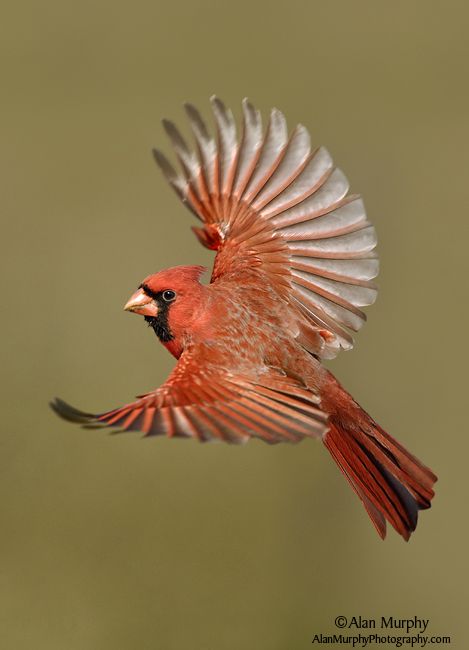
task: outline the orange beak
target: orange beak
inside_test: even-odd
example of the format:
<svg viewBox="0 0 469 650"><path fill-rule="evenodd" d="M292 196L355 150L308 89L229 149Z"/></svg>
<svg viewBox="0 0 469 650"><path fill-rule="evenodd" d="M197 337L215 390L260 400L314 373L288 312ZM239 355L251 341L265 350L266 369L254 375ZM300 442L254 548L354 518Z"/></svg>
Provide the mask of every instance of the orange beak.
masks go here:
<svg viewBox="0 0 469 650"><path fill-rule="evenodd" d="M151 298L142 289L138 289L130 298L124 306L124 310L146 316L156 317L158 313L158 307Z"/></svg>

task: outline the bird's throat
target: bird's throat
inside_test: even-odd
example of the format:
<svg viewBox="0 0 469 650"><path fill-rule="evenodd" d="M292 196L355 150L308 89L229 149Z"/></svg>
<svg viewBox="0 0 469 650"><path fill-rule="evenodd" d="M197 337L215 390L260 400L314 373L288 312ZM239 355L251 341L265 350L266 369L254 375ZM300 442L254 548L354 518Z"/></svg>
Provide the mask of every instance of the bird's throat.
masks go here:
<svg viewBox="0 0 469 650"><path fill-rule="evenodd" d="M168 324L167 318L167 314L159 312L158 317L146 316L144 317L149 326L153 329L160 341L164 344L171 342L175 338L171 331Z"/></svg>

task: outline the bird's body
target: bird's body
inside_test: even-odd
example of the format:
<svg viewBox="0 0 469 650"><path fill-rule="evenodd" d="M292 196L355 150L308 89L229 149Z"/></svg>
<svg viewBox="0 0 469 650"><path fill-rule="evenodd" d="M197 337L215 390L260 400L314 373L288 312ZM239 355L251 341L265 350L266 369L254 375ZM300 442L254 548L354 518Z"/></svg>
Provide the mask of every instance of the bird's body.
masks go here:
<svg viewBox="0 0 469 650"><path fill-rule="evenodd" d="M332 358L340 349L353 347L349 329L359 329L366 318L359 308L374 301L376 289L370 280L377 274L374 232L366 218L360 197L347 195L348 183L323 148L310 153L308 131L299 126L288 140L283 115L273 110L267 134L263 137L259 114L250 104L244 103L244 132L240 144L236 138L233 117L216 98L213 104L218 130L218 144L211 138L197 111L190 104L187 109L198 147L198 155L192 154L172 123L164 123L185 173L179 177L160 152L155 157L174 189L204 224L194 231L202 244L217 252L210 284L199 282L204 267L190 266L173 267L147 277L126 305L126 309L143 315L162 343L178 361L164 385L125 406L96 416L80 412L58 399L52 406L62 417L87 425L94 423L154 434L241 443L254 436L270 443L297 442L306 437L320 437L363 503L380 535L385 537L387 519L406 540L415 528L419 509L429 508L436 476L372 420L324 367L320 358Z"/></svg>
<svg viewBox="0 0 469 650"><path fill-rule="evenodd" d="M220 365L227 370L255 375L263 372L265 367L279 367L286 372L301 367L304 380L311 374L311 387L315 386L313 374L321 374L322 365L297 342L298 326L287 305L258 271L248 271L235 276L223 277L207 285L201 284L198 279L188 280L187 266L170 270L173 277L180 273L184 273L187 298L179 290L178 294L190 305L181 315L175 311L169 323L174 339L163 343L176 359L186 350L204 346L205 362L209 365Z"/></svg>

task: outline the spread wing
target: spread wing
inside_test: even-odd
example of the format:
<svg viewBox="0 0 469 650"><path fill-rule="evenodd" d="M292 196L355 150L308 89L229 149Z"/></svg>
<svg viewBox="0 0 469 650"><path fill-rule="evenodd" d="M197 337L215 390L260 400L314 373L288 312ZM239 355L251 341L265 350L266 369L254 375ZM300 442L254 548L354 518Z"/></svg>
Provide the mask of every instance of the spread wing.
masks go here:
<svg viewBox="0 0 469 650"><path fill-rule="evenodd" d="M336 168L327 150L323 146L311 151L309 132L300 124L289 137L285 119L278 109L272 109L265 135L259 112L245 99L243 103L243 125L241 138L237 137L233 115L218 98L211 98L218 138L212 137L198 111L189 103L185 107L196 144L195 150L191 150L174 124L165 119L164 124L183 172L178 174L160 151L154 150L155 159L171 185L183 201L204 224L193 230L206 247L218 251L211 281L247 268L257 268L299 315L305 346L324 357L334 357L341 348L348 349L354 345L350 330L358 331L367 318L360 308L373 303L376 297L376 286L370 281L378 274L378 261L375 252L376 238L374 229L367 220L362 198L349 192L349 185L343 173ZM322 350L317 349L318 330L325 341Z"/></svg>
<svg viewBox="0 0 469 650"><path fill-rule="evenodd" d="M210 370L204 362L205 354L203 350L192 350L182 354L168 380L159 388L122 407L97 415L86 413L78 410L57 398L51 405L54 411L64 419L90 427L117 427L121 430L142 431L146 436L165 435L169 437L191 437L203 441L218 439L233 443L242 442L253 436L270 443L285 442L299 442L302 438L320 436L327 431L327 416L318 408L319 398L297 381L272 368L266 368L257 378L237 375L215 368Z"/></svg>

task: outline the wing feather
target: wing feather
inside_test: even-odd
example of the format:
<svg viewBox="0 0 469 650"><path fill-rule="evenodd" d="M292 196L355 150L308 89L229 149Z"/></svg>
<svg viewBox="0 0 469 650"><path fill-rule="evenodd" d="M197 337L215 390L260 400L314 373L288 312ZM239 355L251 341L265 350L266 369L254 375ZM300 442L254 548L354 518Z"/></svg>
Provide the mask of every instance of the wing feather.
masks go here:
<svg viewBox="0 0 469 650"><path fill-rule="evenodd" d="M232 188L236 167L238 147L235 122L231 110L226 109L225 105L217 97L213 97L211 101L218 132L219 143L218 147L219 157L220 195L229 196Z"/></svg>
<svg viewBox="0 0 469 650"><path fill-rule="evenodd" d="M294 181L275 199L270 202L263 210L263 217L270 218L303 201L310 196L322 185L333 170L333 163L332 159L327 151L324 147L320 147L310 158L304 168L300 169L300 173Z"/></svg>
<svg viewBox="0 0 469 650"><path fill-rule="evenodd" d="M259 159L254 172L242 196L243 201L247 203L251 203L258 193L271 177L279 164L285 152L288 140L288 134L286 122L284 115L276 109L272 109L265 139L263 143Z"/></svg>
<svg viewBox="0 0 469 650"><path fill-rule="evenodd" d="M260 155L263 142L262 120L259 112L245 99L243 102L243 133L233 190L233 197L239 200L243 193L251 177Z"/></svg>
<svg viewBox="0 0 469 650"><path fill-rule="evenodd" d="M302 171L309 159L310 153L310 137L308 132L302 125L298 125L295 129L281 161L279 165L269 180L264 186L252 203L253 210L259 211L267 204L275 198L286 188L293 182Z"/></svg>
<svg viewBox="0 0 469 650"><path fill-rule="evenodd" d="M215 219L214 205L215 197L219 196L217 164L218 166L217 148L215 140L209 133L204 121L197 110L192 104L186 103L185 107L189 122L191 128L197 144L201 173L201 182L204 199L209 222Z"/></svg>

